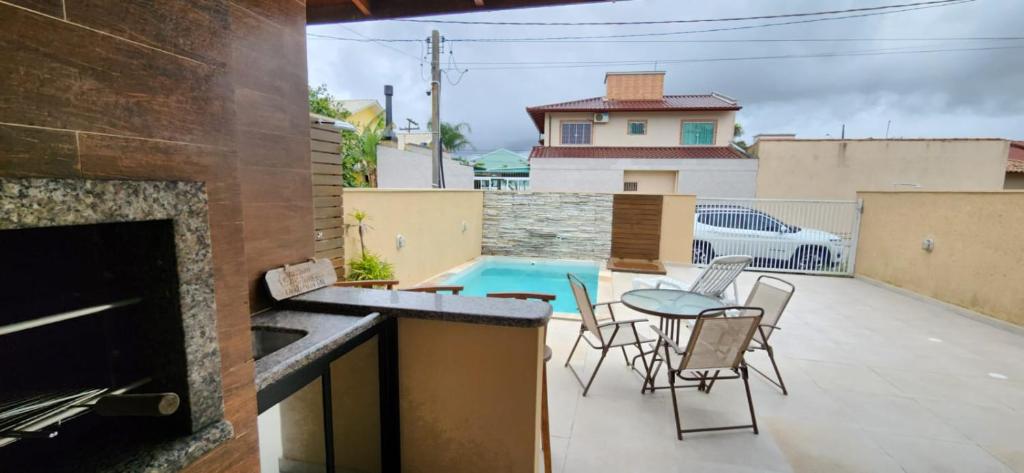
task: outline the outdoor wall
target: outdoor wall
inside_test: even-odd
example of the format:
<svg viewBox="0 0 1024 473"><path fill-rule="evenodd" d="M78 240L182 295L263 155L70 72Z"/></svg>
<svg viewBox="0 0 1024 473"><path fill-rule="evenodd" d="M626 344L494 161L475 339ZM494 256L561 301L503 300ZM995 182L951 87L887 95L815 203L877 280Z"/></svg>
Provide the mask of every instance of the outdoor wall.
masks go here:
<svg viewBox="0 0 1024 473"><path fill-rule="evenodd" d="M1021 289L1024 273L1024 247L1019 236L1024 234L1024 192L1017 191L999 192L861 192L856 195L865 200L856 263L856 274L880 281L1019 325L1024 325L1024 293ZM929 253L921 248L924 239L934 239L934 250Z"/></svg>
<svg viewBox="0 0 1024 473"><path fill-rule="evenodd" d="M677 181L677 171L639 171L625 170L623 177L623 181L636 183L636 187L635 192L642 193L649 193L670 194L675 192Z"/></svg>
<svg viewBox="0 0 1024 473"><path fill-rule="evenodd" d="M399 318L399 375L402 469L405 473L462 472L524 473L536 471L539 445L540 383L544 344L544 328L506 327Z"/></svg>
<svg viewBox="0 0 1024 473"><path fill-rule="evenodd" d="M693 234L696 202L696 196L690 195L663 195L661 230L660 257L661 262L673 263L690 264L692 260Z"/></svg>
<svg viewBox="0 0 1024 473"><path fill-rule="evenodd" d="M773 139L759 141L750 150L759 157L756 194L760 198L832 199L854 199L858 190L907 190L913 185L925 190L999 190L1003 187L1009 144L1007 140L989 139L904 139L882 140L813 140Z"/></svg>
<svg viewBox="0 0 1024 473"><path fill-rule="evenodd" d="M482 253L488 255L518 256L546 258L591 259L605 259L609 257L611 248L612 194L535 192L486 192L484 196Z"/></svg>
<svg viewBox="0 0 1024 473"><path fill-rule="evenodd" d="M432 189L432 168L431 155L416 151L417 147L409 146L405 151L393 147L381 145L378 149L377 166L378 188L387 189L405 188L410 189ZM451 159L443 159L446 189L473 189L474 181L474 171L472 167L456 162ZM429 153L429 149L424 150Z"/></svg>
<svg viewBox="0 0 1024 473"><path fill-rule="evenodd" d="M593 123L591 145L578 146L638 146L642 147L663 146L682 146L682 121L715 121L716 125L714 146L729 146L734 137L735 111L723 111L679 112L610 112L608 123ZM587 121L592 122L594 114L587 112L575 112L573 113L548 113L545 122L545 146L570 146L561 144L561 121ZM631 120L647 120L647 135L628 135L627 122Z"/></svg>
<svg viewBox="0 0 1024 473"><path fill-rule="evenodd" d="M367 250L379 255L394 265L397 279L406 287L412 286L481 254L481 229L483 193L479 191L455 190L400 190L347 188L344 193L346 231L344 248L347 262L359 255L360 247L358 232L351 217L353 210L367 211L369 228L366 236ZM399 250L396 243L397 234L405 236L405 246Z"/></svg>
<svg viewBox="0 0 1024 473"><path fill-rule="evenodd" d="M757 184L759 162L755 159L619 159L597 158L536 158L531 160L531 189L540 192L590 192L615 193L623 191L624 173L628 171L673 171L677 173L676 193L693 194L702 197L728 197L745 198L754 196Z"/></svg>

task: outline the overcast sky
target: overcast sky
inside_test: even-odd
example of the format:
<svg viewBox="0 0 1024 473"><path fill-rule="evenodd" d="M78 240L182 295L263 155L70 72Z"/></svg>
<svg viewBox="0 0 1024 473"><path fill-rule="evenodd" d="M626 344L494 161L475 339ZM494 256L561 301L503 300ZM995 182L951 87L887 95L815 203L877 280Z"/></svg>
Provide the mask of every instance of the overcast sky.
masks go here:
<svg viewBox="0 0 1024 473"><path fill-rule="evenodd" d="M459 68L470 70L453 86L459 75L452 71L442 85L442 121L471 124L470 138L479 153L502 147L524 151L537 142L538 134L524 107L604 95L603 77L606 71L651 70L657 61L762 56L825 54L855 51L891 51L1020 47L1015 49L711 62L658 63L658 69L666 71L666 94L719 92L737 98L744 108L737 114L749 143L757 133L795 133L800 137L838 137L844 122L847 137L883 137L891 119L890 137L998 137L1024 139L1024 48L1024 40L993 41L913 41L674 43L490 43L453 41L446 44ZM821 38L926 38L1024 36L1020 21L1024 16L1024 0L978 0L968 3L875 16L743 30L656 37L651 39L715 40ZM425 128L430 113L429 66L422 43L392 43L354 42L308 37L309 84L324 84L338 98L376 98L383 104L383 85L395 85L395 123L411 118ZM428 17L432 19L487 21L629 21L714 18L792 13L906 3L913 0L763 2L755 0L637 0ZM792 21L785 19L735 22L630 26L520 26L464 25L380 21L309 27L306 32L344 37L426 38L435 27L448 39L514 37L586 36L680 31ZM487 63L582 62L587 61L650 61L642 65L604 65L568 68L533 64L496 65Z"/></svg>

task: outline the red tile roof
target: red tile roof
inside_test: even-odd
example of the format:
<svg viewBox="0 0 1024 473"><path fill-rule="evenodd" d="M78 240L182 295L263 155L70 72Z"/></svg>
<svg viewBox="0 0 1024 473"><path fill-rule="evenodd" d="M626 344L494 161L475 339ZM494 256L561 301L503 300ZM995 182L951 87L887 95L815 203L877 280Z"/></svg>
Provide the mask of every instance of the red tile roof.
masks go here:
<svg viewBox="0 0 1024 473"><path fill-rule="evenodd" d="M662 100L608 100L603 97L596 97L566 102L529 107L526 109L540 131L543 132L544 113L553 112L594 112L617 111L694 111L717 110L738 110L742 109L736 101L716 93L700 95L665 95Z"/></svg>
<svg viewBox="0 0 1024 473"><path fill-rule="evenodd" d="M1010 148L1006 172L1011 173L1024 173L1024 141L1014 141L1010 143Z"/></svg>
<svg viewBox="0 0 1024 473"><path fill-rule="evenodd" d="M618 158L629 159L745 159L753 157L744 154L732 147L697 147L693 146L679 147L595 147L589 146L555 147L535 146L530 153L530 159L541 158L599 158L614 159Z"/></svg>

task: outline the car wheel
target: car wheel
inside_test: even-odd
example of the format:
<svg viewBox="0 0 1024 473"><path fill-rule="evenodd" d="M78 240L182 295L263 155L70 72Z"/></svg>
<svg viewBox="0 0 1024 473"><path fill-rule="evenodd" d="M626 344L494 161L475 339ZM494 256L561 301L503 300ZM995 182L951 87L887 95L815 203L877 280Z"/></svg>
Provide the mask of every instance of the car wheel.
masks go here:
<svg viewBox="0 0 1024 473"><path fill-rule="evenodd" d="M827 269L830 258L830 254L827 249L819 247L805 247L797 250L791 261L791 266L793 269L807 271L817 271Z"/></svg>
<svg viewBox="0 0 1024 473"><path fill-rule="evenodd" d="M714 253L709 243L701 241L695 241L693 244L693 252L692 261L696 264L705 264L711 261L714 257Z"/></svg>

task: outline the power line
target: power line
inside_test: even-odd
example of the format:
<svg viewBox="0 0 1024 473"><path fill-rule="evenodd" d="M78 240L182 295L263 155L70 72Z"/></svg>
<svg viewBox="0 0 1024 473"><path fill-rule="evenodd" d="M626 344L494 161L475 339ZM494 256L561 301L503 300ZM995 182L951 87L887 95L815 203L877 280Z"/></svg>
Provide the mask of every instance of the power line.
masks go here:
<svg viewBox="0 0 1024 473"><path fill-rule="evenodd" d="M385 42L371 38L369 38L362 34L346 26L338 24L340 27L351 32L352 33L364 38L369 41L411 58L417 61L422 61L419 57L400 49L390 45Z"/></svg>
<svg viewBox="0 0 1024 473"><path fill-rule="evenodd" d="M658 64L700 63L788 59L873 56L919 54L1000 50L1009 49L1024 49L1024 46L1004 46L996 47L914 50L904 50L892 51L888 50L876 51L871 50L850 52L759 56L712 58L701 58L657 60ZM508 66L471 68L473 71L496 70L560 69L639 65L650 64L656 60L640 60L636 61L615 61L555 64L534 66L526 65L522 67Z"/></svg>
<svg viewBox="0 0 1024 473"><path fill-rule="evenodd" d="M602 26L645 25L714 22L724 22L769 19L829 15L857 12L874 11L926 5L936 5L960 3L960 0L935 0L929 1L838 10L807 12L739 17L663 20L604 22L530 22L496 21L450 20L415 19L397 19L392 21L420 23L428 23L474 25L529 26Z"/></svg>
<svg viewBox="0 0 1024 473"><path fill-rule="evenodd" d="M923 42L932 41L941 42L964 41L1011 41L1024 40L1024 36L996 36L992 37L928 37L906 38L780 38L717 39L663 39L609 40L570 40L558 41L558 43L686 43L816 43L841 42ZM482 42L476 45L490 44ZM501 44L497 41L492 44Z"/></svg>
<svg viewBox="0 0 1024 473"><path fill-rule="evenodd" d="M571 36L537 37L511 38L456 38L449 41L462 42L546 42L576 40L623 38L653 37L677 35L754 29L767 27L809 23L886 15L896 13L919 10L943 7L972 2L977 0L955 0L950 3L914 7L902 9L843 16L798 20L783 22L765 23L732 27L726 27L668 32L603 35Z"/></svg>
<svg viewBox="0 0 1024 473"><path fill-rule="evenodd" d="M785 43L789 42L800 43L804 42L813 43L842 42L917 42L934 41L941 42L964 41L1009 41L1024 40L1024 36L975 36L973 37L902 37L826 38L756 38L734 39L689 39L643 40L573 40L559 41L566 43ZM323 39L358 42L374 42L378 41L391 42L414 42L423 43L423 40L411 39L350 38L310 33L306 36Z"/></svg>

